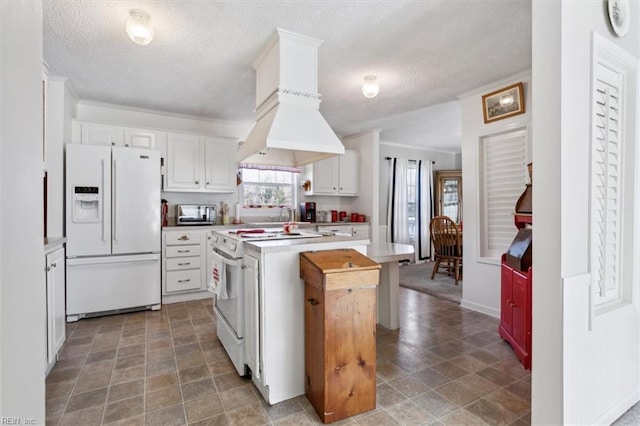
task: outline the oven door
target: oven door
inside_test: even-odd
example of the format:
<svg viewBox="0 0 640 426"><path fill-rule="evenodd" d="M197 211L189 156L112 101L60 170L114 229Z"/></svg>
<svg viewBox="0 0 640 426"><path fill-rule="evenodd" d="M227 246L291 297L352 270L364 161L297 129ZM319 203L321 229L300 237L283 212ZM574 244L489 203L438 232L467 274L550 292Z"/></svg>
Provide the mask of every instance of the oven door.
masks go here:
<svg viewBox="0 0 640 426"><path fill-rule="evenodd" d="M244 334L244 293L243 278L241 266L241 259L232 259L215 249L210 253L214 260L224 265L225 271L225 277L227 292L230 298L226 299L215 297L214 303L217 314L223 318L231 328L238 339L242 339Z"/></svg>

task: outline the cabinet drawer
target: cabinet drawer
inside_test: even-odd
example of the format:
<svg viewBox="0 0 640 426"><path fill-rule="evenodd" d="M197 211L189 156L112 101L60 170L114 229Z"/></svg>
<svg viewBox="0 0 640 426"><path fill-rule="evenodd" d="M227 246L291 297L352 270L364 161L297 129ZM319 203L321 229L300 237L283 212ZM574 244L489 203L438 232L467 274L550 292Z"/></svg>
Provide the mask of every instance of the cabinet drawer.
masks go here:
<svg viewBox="0 0 640 426"><path fill-rule="evenodd" d="M201 234L197 232L191 231L186 231L184 232L173 232L165 234L165 241L166 245L189 245L200 244L200 238Z"/></svg>
<svg viewBox="0 0 640 426"><path fill-rule="evenodd" d="M200 245L185 245L183 246L167 246L165 250L166 256L167 258L180 257L200 256L201 250Z"/></svg>
<svg viewBox="0 0 640 426"><path fill-rule="evenodd" d="M191 269L200 269L200 256L196 256L192 257L186 257L166 258L166 270L169 271Z"/></svg>
<svg viewBox="0 0 640 426"><path fill-rule="evenodd" d="M179 292L189 290L199 290L201 287L201 273L200 269L191 269L193 270L175 271L171 271L167 272L166 288L166 292Z"/></svg>

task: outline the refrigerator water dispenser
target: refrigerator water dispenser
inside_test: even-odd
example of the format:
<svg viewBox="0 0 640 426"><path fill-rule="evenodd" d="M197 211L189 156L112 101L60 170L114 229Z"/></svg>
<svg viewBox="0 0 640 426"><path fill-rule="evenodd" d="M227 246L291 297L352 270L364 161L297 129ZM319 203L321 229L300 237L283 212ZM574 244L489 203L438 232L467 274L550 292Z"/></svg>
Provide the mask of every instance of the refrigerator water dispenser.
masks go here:
<svg viewBox="0 0 640 426"><path fill-rule="evenodd" d="M101 222L100 211L100 202L99 187L75 186L73 196L73 222L79 223L88 222Z"/></svg>

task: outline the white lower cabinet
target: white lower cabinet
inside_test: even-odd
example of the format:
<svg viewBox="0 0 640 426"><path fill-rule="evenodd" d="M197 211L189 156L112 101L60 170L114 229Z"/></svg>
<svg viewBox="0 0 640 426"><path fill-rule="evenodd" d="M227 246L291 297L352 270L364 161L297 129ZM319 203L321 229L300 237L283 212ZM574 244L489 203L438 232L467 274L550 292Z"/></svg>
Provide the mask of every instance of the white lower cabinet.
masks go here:
<svg viewBox="0 0 640 426"><path fill-rule="evenodd" d="M263 384L262 377L260 346L260 312L262 312L260 305L260 301L259 260L253 256L245 255L242 262L245 290L245 329L244 333L246 364L251 369L253 379L258 381Z"/></svg>
<svg viewBox="0 0 640 426"><path fill-rule="evenodd" d="M65 250L63 246L45 255L46 286L47 302L47 358L46 372L50 371L56 361L58 352L63 346L66 336L65 301Z"/></svg>
<svg viewBox="0 0 640 426"><path fill-rule="evenodd" d="M352 225L352 236L355 238L363 238L367 239L370 238L369 227L369 225L354 225L356 224Z"/></svg>
<svg viewBox="0 0 640 426"><path fill-rule="evenodd" d="M175 301L195 299L211 296L206 292L208 275L206 271L207 265L207 238L209 230L187 229L183 230L163 230L162 235L162 294L164 303Z"/></svg>

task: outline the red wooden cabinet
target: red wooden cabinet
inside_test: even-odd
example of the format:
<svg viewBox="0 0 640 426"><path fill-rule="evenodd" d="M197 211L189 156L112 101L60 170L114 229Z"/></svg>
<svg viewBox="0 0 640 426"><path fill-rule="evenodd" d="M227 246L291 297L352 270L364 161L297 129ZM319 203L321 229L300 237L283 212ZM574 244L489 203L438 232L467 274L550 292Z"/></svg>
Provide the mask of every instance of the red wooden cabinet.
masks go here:
<svg viewBox="0 0 640 426"><path fill-rule="evenodd" d="M528 268L527 272L520 271L507 265L505 261L505 255L503 255L501 270L501 315L499 329L500 337L509 342L524 368L531 369L531 339L532 310L531 306L532 292L532 269Z"/></svg>

